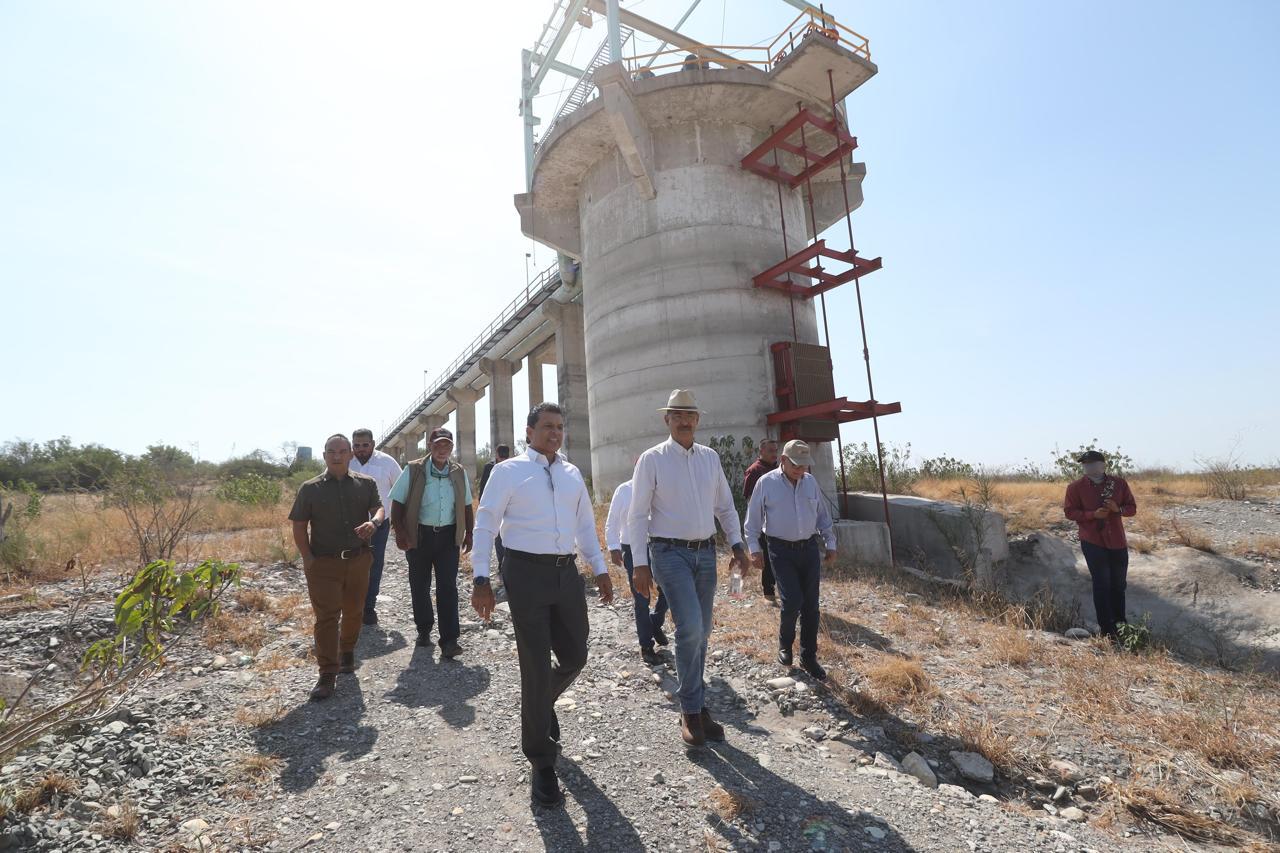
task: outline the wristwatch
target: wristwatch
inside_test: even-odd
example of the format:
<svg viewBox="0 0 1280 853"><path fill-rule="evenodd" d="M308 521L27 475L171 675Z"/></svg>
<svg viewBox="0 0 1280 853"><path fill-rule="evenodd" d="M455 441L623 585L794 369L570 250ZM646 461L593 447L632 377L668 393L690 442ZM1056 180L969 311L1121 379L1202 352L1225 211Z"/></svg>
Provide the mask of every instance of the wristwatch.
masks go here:
<svg viewBox="0 0 1280 853"><path fill-rule="evenodd" d="M473 578L473 585L478 586L490 586L490 578L487 576L477 576Z"/></svg>

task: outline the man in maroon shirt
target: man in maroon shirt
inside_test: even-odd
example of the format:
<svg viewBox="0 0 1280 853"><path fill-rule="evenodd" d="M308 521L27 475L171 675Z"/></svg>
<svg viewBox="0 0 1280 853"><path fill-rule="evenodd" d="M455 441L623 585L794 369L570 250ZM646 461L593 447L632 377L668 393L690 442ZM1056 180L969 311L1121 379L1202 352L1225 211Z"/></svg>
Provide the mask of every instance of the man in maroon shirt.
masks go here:
<svg viewBox="0 0 1280 853"><path fill-rule="evenodd" d="M1066 491L1064 509L1067 518L1077 522L1082 551L1091 576L1096 617L1102 632L1114 639L1117 635L1117 624L1127 622L1125 614L1125 595L1128 560L1128 550L1122 518L1136 515L1136 504L1133 494L1125 480L1106 474L1104 454L1091 450L1079 457L1085 476L1069 484Z"/></svg>
<svg viewBox="0 0 1280 853"><path fill-rule="evenodd" d="M766 438L760 443L759 456L748 468L745 473L743 489L744 499L749 502L757 482L761 476L777 468L779 452L777 439ZM760 544L764 559L763 568L761 572L761 583L764 596L771 602L775 602L775 580L768 551L768 545L762 533Z"/></svg>

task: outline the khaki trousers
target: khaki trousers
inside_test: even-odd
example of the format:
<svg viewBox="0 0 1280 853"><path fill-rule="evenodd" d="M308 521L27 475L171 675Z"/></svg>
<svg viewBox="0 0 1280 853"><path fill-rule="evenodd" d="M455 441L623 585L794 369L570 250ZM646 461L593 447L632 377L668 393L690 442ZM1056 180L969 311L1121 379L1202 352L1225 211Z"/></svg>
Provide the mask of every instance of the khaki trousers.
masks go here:
<svg viewBox="0 0 1280 853"><path fill-rule="evenodd" d="M315 619L314 632L315 653L321 674L338 674L340 652L353 652L359 636L373 555L367 551L347 560L336 557L316 557L305 573L309 595Z"/></svg>

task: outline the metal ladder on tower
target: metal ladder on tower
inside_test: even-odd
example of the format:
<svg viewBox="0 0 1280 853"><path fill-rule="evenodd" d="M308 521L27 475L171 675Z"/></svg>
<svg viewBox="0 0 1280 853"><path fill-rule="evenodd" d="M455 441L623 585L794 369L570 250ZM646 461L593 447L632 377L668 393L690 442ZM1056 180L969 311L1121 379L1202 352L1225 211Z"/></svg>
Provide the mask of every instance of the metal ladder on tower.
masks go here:
<svg viewBox="0 0 1280 853"><path fill-rule="evenodd" d="M560 119L576 110L589 101L595 88L593 77L596 69L613 61L609 53L606 39L597 49L586 69L586 73L575 85L557 111L556 115L540 138L547 139ZM632 27L620 26L621 45L625 48L634 33Z"/></svg>

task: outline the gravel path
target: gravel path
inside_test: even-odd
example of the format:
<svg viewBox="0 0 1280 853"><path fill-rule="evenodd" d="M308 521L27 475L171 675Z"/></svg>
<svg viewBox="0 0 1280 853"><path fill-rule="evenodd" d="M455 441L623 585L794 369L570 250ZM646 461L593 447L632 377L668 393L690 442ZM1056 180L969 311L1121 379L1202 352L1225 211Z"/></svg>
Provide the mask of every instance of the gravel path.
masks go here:
<svg viewBox="0 0 1280 853"><path fill-rule="evenodd" d="M583 674L559 706L565 752L558 765L567 804L550 810L530 804L526 762L519 750L518 671L510 622L501 610L490 626L464 620L462 657L442 662L436 649L414 648L403 557L396 552L385 577L381 624L361 635L359 674L340 676L338 694L327 703L304 702L315 675L307 665L258 673L247 659L215 660L197 647L109 730L86 733L69 743L50 741L4 770L8 781L54 765L73 775L105 769L91 803L83 792L22 824L0 824L0 849L77 850L158 849L175 842L191 849L393 851L549 850L562 851L714 850L1053 851L1152 849L1152 838L1124 840L1091 827L995 800L993 787L961 781L952 766L934 767L943 785L932 789L896 769L897 755L876 754L876 728L850 715L797 673L798 685L772 689L764 682L784 674L717 646L708 670L709 704L728 729L728 742L687 753L680 739L674 702L674 664L650 669L639 658L626 600L609 609L591 599L591 655ZM143 806L143 832L132 846L106 838L92 814L123 796ZM257 753L279 756L273 778L256 785L245 780L245 757ZM280 719L259 727L233 720L238 709L282 702ZM297 570L269 568L257 584L277 594L297 590ZM304 624L259 652L257 661L306 647ZM182 741L167 733L185 724L194 730Z"/></svg>

